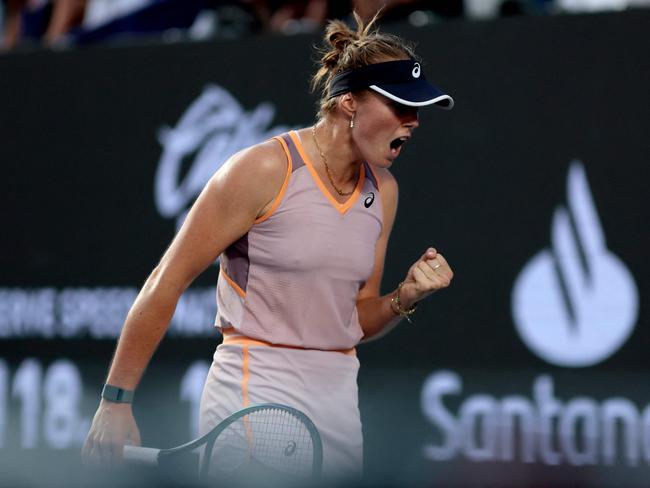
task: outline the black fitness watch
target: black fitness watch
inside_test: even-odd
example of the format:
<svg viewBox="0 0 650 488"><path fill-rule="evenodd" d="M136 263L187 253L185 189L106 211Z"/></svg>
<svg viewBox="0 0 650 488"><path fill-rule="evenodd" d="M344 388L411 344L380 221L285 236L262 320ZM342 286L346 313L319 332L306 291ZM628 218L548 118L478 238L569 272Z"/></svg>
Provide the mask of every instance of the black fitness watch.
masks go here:
<svg viewBox="0 0 650 488"><path fill-rule="evenodd" d="M111 402L118 403L133 403L134 391L130 390L126 390L109 384L105 384L102 390L101 397Z"/></svg>

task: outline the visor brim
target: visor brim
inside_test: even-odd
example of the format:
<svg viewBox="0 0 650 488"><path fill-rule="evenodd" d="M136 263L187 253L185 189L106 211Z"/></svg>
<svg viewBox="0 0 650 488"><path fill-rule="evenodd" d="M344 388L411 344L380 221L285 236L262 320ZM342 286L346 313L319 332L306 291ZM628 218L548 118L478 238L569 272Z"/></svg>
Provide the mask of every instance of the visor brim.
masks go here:
<svg viewBox="0 0 650 488"><path fill-rule="evenodd" d="M370 85L369 88L378 93L392 100L404 105L417 107L430 105L434 104L438 107L447 110L453 109L454 101L451 96L424 80L412 81L414 82L405 83Z"/></svg>

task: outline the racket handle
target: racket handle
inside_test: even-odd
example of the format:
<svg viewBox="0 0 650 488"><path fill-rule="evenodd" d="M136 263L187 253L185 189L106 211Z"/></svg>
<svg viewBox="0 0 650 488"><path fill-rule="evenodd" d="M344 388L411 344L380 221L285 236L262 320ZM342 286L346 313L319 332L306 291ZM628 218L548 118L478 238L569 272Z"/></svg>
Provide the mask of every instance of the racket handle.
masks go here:
<svg viewBox="0 0 650 488"><path fill-rule="evenodd" d="M144 447L141 447L126 445L123 450L123 455L124 461L130 464L149 465L158 466L158 456L160 452L160 449Z"/></svg>

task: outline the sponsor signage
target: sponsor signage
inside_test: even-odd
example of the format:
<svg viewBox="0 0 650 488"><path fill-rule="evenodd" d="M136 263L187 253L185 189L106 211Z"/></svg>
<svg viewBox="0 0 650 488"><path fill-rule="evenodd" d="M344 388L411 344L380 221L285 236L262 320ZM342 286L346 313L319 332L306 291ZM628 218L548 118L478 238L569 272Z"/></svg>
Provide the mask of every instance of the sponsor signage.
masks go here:
<svg viewBox="0 0 650 488"><path fill-rule="evenodd" d="M436 461L447 461L462 457L472 461L516 462L579 466L624 464L629 466L650 465L650 404L637 406L633 400L619 395L600 400L583 394L568 398L558 392L552 374L536 375L529 393L511 392L498 398L486 392L464 396L462 375L452 370L438 370L427 378L422 389L421 400L423 414L435 429L442 434L442 442L425 444L423 453L426 458ZM558 205L552 217L550 247L541 251L526 263L513 284L512 315L517 333L532 353L551 365L568 368L588 367L600 363L616 353L633 332L638 317L639 295L633 276L622 260L606 244L606 236L598 215L597 206L589 186L584 163L571 161L567 177L567 205ZM446 406L453 397L462 402L455 412Z"/></svg>
<svg viewBox="0 0 650 488"><path fill-rule="evenodd" d="M585 396L567 398L556 390L552 375L540 375L534 379L530 393L514 393L498 398L485 392L463 397L463 384L461 376L453 371L440 370L427 377L422 393L422 409L425 416L442 434L442 442L425 444L423 452L425 457L434 461L450 461L462 456L471 461L485 461L539 463L549 465L609 465L650 466L650 404L639 408L629 399L617 396L599 400ZM462 402L456 413L448 409L444 402L454 397L461 398Z"/></svg>
<svg viewBox="0 0 650 488"><path fill-rule="evenodd" d="M154 193L156 207L161 216L165 218L176 217L179 228L189 207L212 175L223 165L228 158L240 150L271 138L276 135L289 130L288 126L279 125L273 126L276 110L273 103L266 101L260 103L252 110L246 111L239 101L226 89L214 84L205 86L200 96L190 104L173 128L165 126L159 130L158 137L162 150L155 176ZM181 171L188 158L191 162L189 168L185 168L185 176L181 178Z"/></svg>
<svg viewBox="0 0 650 488"><path fill-rule="evenodd" d="M577 160L570 165L567 181L567 207L559 206L553 215L551 231L551 246L535 255L526 265L514 284L512 303L513 319L522 340L533 353L551 364L568 367L588 367L603 361L616 352L632 333L638 317L638 293L633 276L620 258L607 248L605 236L586 177L584 165Z"/></svg>

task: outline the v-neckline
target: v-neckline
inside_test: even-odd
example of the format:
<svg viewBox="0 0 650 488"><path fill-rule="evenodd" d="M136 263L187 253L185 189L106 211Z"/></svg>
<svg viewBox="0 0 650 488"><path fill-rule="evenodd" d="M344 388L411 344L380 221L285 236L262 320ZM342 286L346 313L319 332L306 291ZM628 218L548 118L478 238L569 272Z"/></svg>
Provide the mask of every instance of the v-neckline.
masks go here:
<svg viewBox="0 0 650 488"><path fill-rule="evenodd" d="M314 181L319 189L339 213L344 214L355 204L361 194L361 190L365 180L365 163L360 166L359 177L355 188L353 192L345 202L339 202L327 188L326 184L320 177L313 164L303 147L299 136L296 131L291 131L289 134Z"/></svg>

